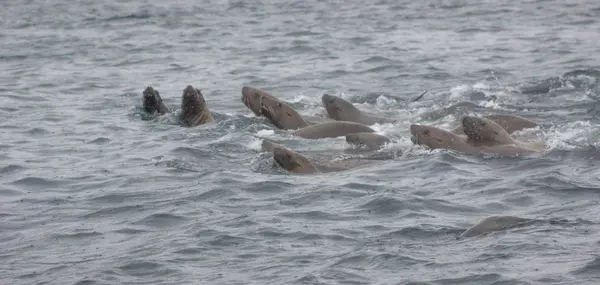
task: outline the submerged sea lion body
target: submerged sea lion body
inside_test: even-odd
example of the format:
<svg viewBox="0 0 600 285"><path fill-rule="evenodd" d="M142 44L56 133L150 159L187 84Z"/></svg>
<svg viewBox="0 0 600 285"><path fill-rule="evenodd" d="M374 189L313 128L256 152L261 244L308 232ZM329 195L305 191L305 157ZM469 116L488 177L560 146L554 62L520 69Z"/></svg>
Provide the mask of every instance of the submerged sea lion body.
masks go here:
<svg viewBox="0 0 600 285"><path fill-rule="evenodd" d="M277 99L276 97L262 90L245 86L242 89L242 101L246 107L247 107L257 116L262 116L261 103L263 98L267 97L273 99Z"/></svg>
<svg viewBox="0 0 600 285"><path fill-rule="evenodd" d="M261 113L274 125L280 129L289 130L293 130L303 128L309 126L309 125L302 117L297 111L287 104L273 97L269 97L263 96L261 102Z"/></svg>
<svg viewBox="0 0 600 285"><path fill-rule="evenodd" d="M499 231L508 228L513 227L532 220L513 216L493 216L487 218L463 232L459 237L471 237L495 231Z"/></svg>
<svg viewBox="0 0 600 285"><path fill-rule="evenodd" d="M355 133L346 135L346 142L353 145L360 146L366 146L370 149L378 149L382 146L390 142L390 139L384 136L375 133L369 132L362 132L360 133Z"/></svg>
<svg viewBox="0 0 600 285"><path fill-rule="evenodd" d="M522 117L514 115L502 114L494 114L485 116L484 117L493 121L505 129L508 134L511 134L518 131L528 128L534 128L538 126L538 124L532 121ZM463 127L464 126L460 125L451 132L463 135Z"/></svg>
<svg viewBox="0 0 600 285"><path fill-rule="evenodd" d="M293 132L294 135L299 136L303 138L310 139L329 138L336 137L345 136L349 134L367 132L371 133L375 131L367 126L363 124L353 122L345 121L333 121L309 126L302 128Z"/></svg>
<svg viewBox="0 0 600 285"><path fill-rule="evenodd" d="M158 90L153 89L152 87L148 86L143 92L143 107L146 112L155 115L162 115L169 112L169 110L163 101L159 94Z"/></svg>
<svg viewBox="0 0 600 285"><path fill-rule="evenodd" d="M322 97L322 102L327 112L329 117L335 120L340 121L347 121L359 123L366 125L372 125L376 123L392 123L397 121L392 119L381 117L376 116L368 114L358 109L351 103L337 96L325 94Z"/></svg>
<svg viewBox="0 0 600 285"><path fill-rule="evenodd" d="M188 85L183 91L181 107L181 112L179 116L179 119L182 125L192 127L208 123L214 121L213 117L210 111L207 106L204 98L202 94L199 89L197 89L190 85Z"/></svg>

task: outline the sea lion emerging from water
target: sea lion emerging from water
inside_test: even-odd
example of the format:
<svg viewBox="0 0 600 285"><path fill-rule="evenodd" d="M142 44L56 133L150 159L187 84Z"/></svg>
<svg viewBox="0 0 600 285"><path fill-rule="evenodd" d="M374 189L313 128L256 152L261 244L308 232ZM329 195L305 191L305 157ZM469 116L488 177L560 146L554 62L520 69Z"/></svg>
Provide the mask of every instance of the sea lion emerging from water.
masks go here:
<svg viewBox="0 0 600 285"><path fill-rule="evenodd" d="M279 145L274 145L272 149L273 157L277 164L283 168L291 172L300 173L316 173L321 172L314 164L305 157L289 149L283 147Z"/></svg>
<svg viewBox="0 0 600 285"><path fill-rule="evenodd" d="M185 126L193 127L214 121L211 113L207 106L204 98L200 90L188 85L183 91L181 107L181 112L179 118L180 122Z"/></svg>
<svg viewBox="0 0 600 285"><path fill-rule="evenodd" d="M153 89L152 87L148 86L143 92L143 107L145 111L153 115L162 115L169 112L169 110L163 101L159 94L158 90Z"/></svg>
<svg viewBox="0 0 600 285"><path fill-rule="evenodd" d="M411 141L415 144L424 145L432 149L450 149L462 152L470 153L477 152L478 148L471 145L466 142L466 137L433 126L412 124L410 127L411 137Z"/></svg>
<svg viewBox="0 0 600 285"><path fill-rule="evenodd" d="M393 123L396 121L388 118L380 117L368 114L358 109L351 103L337 96L325 94L322 97L322 102L327 112L329 117L335 120L340 121L347 121L359 123L366 125L372 125L376 123Z"/></svg>
<svg viewBox="0 0 600 285"><path fill-rule="evenodd" d="M490 115L483 116L486 118L496 123L502 127L509 134L528 128L533 128L538 126L538 124L532 121L522 117L514 115L502 114L494 114ZM462 134L464 133L462 124L455 129L451 132L458 134Z"/></svg>
<svg viewBox="0 0 600 285"><path fill-rule="evenodd" d="M346 142L353 145L360 146L365 146L370 149L378 149L382 146L390 142L390 139L382 135L370 132L363 132L359 133L354 133L346 135Z"/></svg>
<svg viewBox="0 0 600 285"><path fill-rule="evenodd" d="M517 145L495 145L491 146L487 145L473 145L467 142L467 137L460 135L432 126L414 124L410 126L411 138L413 144L424 145L432 149L446 149L453 150L465 153L484 153L511 156L519 156L534 153L537 151Z"/></svg>
<svg viewBox="0 0 600 285"><path fill-rule="evenodd" d="M261 100L261 113L274 125L279 129L290 130L300 129L309 125L302 117L297 111L287 104L281 101L276 98L272 97L263 96Z"/></svg>
<svg viewBox="0 0 600 285"><path fill-rule="evenodd" d="M309 139L330 138L345 136L349 134L356 133L361 133L366 132L371 133L375 131L367 126L363 124L353 122L345 121L333 121L309 126L299 129L293 132L294 135L299 136L303 138Z"/></svg>
<svg viewBox="0 0 600 285"><path fill-rule="evenodd" d="M507 133L507 131L498 124L486 118L471 116L464 116L462 120L463 131L467 136L467 142L475 146L484 145L490 146L495 145L515 145L519 144Z"/></svg>
<svg viewBox="0 0 600 285"><path fill-rule="evenodd" d="M542 149L546 146L544 142L537 142L527 143L518 141L512 138L502 126L491 120L483 117L468 116L464 116L462 120L463 130L467 137L467 142L473 145L478 146L482 145L485 146L511 145L514 149L519 147L533 151Z"/></svg>
<svg viewBox="0 0 600 285"><path fill-rule="evenodd" d="M514 227L527 222L532 221L531 219L522 218L513 216L493 216L485 219L472 227L468 229L459 236L462 237L471 237L495 231L499 231L507 228Z"/></svg>
<svg viewBox="0 0 600 285"><path fill-rule="evenodd" d="M242 91L242 102L257 116L262 116L262 108L261 106L262 98L267 97L273 99L278 99L265 91L259 89L243 86Z"/></svg>
<svg viewBox="0 0 600 285"><path fill-rule="evenodd" d="M350 158L328 161L327 164L319 163L308 158L292 150L270 141L263 141L263 148L266 150L270 150L273 154L273 158L278 165L290 172L306 174L315 173L322 173L340 171L359 166L372 163L372 160L359 158Z"/></svg>

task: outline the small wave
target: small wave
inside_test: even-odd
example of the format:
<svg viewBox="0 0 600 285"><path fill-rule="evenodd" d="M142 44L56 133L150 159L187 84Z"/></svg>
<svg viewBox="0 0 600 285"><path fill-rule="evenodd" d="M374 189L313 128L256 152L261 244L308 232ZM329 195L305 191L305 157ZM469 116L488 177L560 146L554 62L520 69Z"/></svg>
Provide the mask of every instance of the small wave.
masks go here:
<svg viewBox="0 0 600 285"><path fill-rule="evenodd" d="M187 220L185 217L177 215L166 213L159 213L155 214L152 214L138 221L133 222L134 225L143 225L156 228L164 228L175 227L181 224Z"/></svg>
<svg viewBox="0 0 600 285"><path fill-rule="evenodd" d="M34 188L38 190L43 189L54 188L60 185L62 181L53 180L45 178L37 177L25 177L27 178L22 178L12 182L11 184L22 186L28 188Z"/></svg>
<svg viewBox="0 0 600 285"><path fill-rule="evenodd" d="M81 232L66 234L68 233L54 235L54 238L61 240L71 240L76 241L84 239L92 238L97 237L102 237L103 235L104 234L94 231L90 231L92 232Z"/></svg>
<svg viewBox="0 0 600 285"><path fill-rule="evenodd" d="M94 211L90 213L83 215L82 218L100 218L113 217L120 214L131 212L137 212L143 209L139 206L133 206L129 205L131 206L123 206L106 208Z"/></svg>
<svg viewBox="0 0 600 285"><path fill-rule="evenodd" d="M102 145L110 143L111 140L109 138L103 137L99 137L95 139L87 142L87 143L92 144Z"/></svg>
<svg viewBox="0 0 600 285"><path fill-rule="evenodd" d="M297 219L316 220L342 221L347 220L353 220L355 217L347 217L340 215L328 213L320 211L315 210L313 211L303 211L287 212L281 213L278 215L285 217L293 218Z"/></svg>
<svg viewBox="0 0 600 285"><path fill-rule="evenodd" d="M275 193L285 191L288 189L293 187L294 185L290 183L283 182L277 181L266 181L262 182L252 183L243 188L245 190L250 192L259 193Z"/></svg>
<svg viewBox="0 0 600 285"><path fill-rule="evenodd" d="M18 172L26 170L26 168L22 166L13 164L10 164L1 168L0 169L0 173L3 174L9 174Z"/></svg>
<svg viewBox="0 0 600 285"><path fill-rule="evenodd" d="M252 241L252 240L247 238L239 237L228 235L220 235L209 241L208 242L209 245L222 247L239 246L243 245Z"/></svg>
<svg viewBox="0 0 600 285"><path fill-rule="evenodd" d="M160 263L145 261L134 261L118 267L118 268L122 273L127 275L139 277L158 276L165 277L173 274L177 272Z"/></svg>
<svg viewBox="0 0 600 285"><path fill-rule="evenodd" d="M283 35L285 37L293 37L310 36L318 36L323 34L321 33L320 33L309 31L293 31L295 32L290 32Z"/></svg>

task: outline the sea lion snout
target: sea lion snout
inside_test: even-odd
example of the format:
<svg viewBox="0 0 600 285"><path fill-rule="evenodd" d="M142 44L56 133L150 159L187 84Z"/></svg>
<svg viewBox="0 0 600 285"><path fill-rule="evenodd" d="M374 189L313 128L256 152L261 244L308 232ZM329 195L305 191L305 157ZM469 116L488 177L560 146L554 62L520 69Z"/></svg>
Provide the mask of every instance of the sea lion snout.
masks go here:
<svg viewBox="0 0 600 285"><path fill-rule="evenodd" d="M475 125L478 120L478 118L473 116L463 116L462 121L463 126L467 126L467 125L471 126Z"/></svg>
<svg viewBox="0 0 600 285"><path fill-rule="evenodd" d="M144 99L148 100L152 100L152 99L156 100L157 99L158 91L155 90L151 87L149 86L143 91L143 95Z"/></svg>
<svg viewBox="0 0 600 285"><path fill-rule="evenodd" d="M334 97L328 94L324 94L322 97L322 102L325 104L330 104L334 103L335 99Z"/></svg>
<svg viewBox="0 0 600 285"><path fill-rule="evenodd" d="M183 94L183 99L188 100L195 99L196 94L196 90L190 85L189 85L184 89Z"/></svg>

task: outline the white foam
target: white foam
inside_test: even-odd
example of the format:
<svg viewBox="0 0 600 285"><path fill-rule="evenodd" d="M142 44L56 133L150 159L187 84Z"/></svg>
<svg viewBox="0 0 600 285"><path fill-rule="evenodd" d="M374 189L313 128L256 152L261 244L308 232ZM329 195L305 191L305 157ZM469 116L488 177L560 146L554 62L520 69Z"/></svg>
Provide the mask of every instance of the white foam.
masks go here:
<svg viewBox="0 0 600 285"><path fill-rule="evenodd" d="M262 130L257 131L256 135L260 137L273 137L275 134L274 130L264 129Z"/></svg>
<svg viewBox="0 0 600 285"><path fill-rule="evenodd" d="M246 147L252 150L261 151L262 149L262 139L254 137L246 146L248 146Z"/></svg>
<svg viewBox="0 0 600 285"><path fill-rule="evenodd" d="M555 126L546 131L541 130L541 135L546 141L549 148L554 148L566 150L571 150L587 144L590 138L593 137L594 133L599 131L598 126L587 121L576 121L574 122L565 124L564 126Z"/></svg>
<svg viewBox="0 0 600 285"><path fill-rule="evenodd" d="M457 85L459 86L452 87L450 90L450 92L449 99L454 101L455 100L460 100L460 98L462 98L464 94L472 89L470 86L466 85Z"/></svg>

